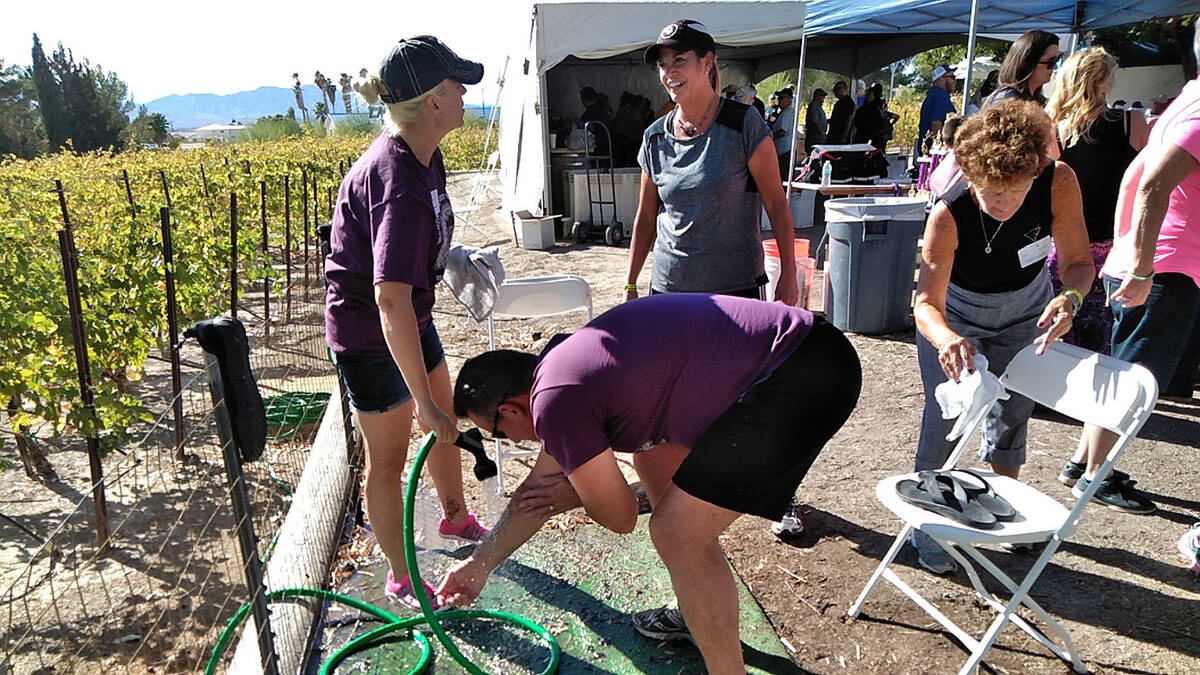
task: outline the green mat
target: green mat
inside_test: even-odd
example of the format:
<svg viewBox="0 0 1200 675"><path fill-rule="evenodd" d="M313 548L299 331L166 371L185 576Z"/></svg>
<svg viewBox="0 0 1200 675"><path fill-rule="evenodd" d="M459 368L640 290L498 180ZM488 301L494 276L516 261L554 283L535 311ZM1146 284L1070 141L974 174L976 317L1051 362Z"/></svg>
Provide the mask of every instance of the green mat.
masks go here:
<svg viewBox="0 0 1200 675"><path fill-rule="evenodd" d="M661 605L673 598L669 578L654 550L647 530L648 516L643 516L632 535L616 535L596 525L540 532L494 572L475 607L519 613L545 626L554 634L564 652L559 673L703 673L703 663L697 650L688 641L662 642L646 639L633 631L628 613ZM445 626L469 658L491 673L539 672L545 665L548 653L531 635L506 625L484 622ZM758 604L738 580L741 601L740 632L748 668L753 673L799 673ZM405 673L420 652L410 639L384 644L351 658L338 671L344 673ZM397 611L383 593L387 564L381 560L359 571L336 590ZM326 654L376 624L354 622L355 611L333 606L324 618ZM456 554L439 551L423 551L420 555L423 575L436 587L445 569L456 562ZM433 673L457 673L461 670L435 641Z"/></svg>
<svg viewBox="0 0 1200 675"><path fill-rule="evenodd" d="M329 392L290 392L283 394L263 398L268 430L267 438L272 441L289 440L303 425L319 421L324 413L330 397Z"/></svg>

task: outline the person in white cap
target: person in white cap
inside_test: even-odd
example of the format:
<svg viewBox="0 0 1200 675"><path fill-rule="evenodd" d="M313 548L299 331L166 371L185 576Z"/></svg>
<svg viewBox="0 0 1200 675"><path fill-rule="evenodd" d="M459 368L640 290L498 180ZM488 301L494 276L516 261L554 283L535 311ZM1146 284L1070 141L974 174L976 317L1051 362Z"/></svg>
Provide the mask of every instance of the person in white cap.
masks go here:
<svg viewBox="0 0 1200 675"><path fill-rule="evenodd" d="M940 135L942 127L947 115L958 111L951 100L951 95L956 88L956 81L953 70L949 65L942 64L935 67L931 73L932 86L922 105L920 114L917 145L914 151L914 156L920 155L923 144L926 138L936 138Z"/></svg>

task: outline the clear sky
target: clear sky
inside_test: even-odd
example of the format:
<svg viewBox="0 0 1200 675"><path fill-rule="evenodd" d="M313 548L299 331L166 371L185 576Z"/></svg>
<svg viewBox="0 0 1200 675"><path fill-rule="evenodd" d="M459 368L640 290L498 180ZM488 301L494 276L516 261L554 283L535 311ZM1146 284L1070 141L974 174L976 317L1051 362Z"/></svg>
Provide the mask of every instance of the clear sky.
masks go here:
<svg viewBox="0 0 1200 675"><path fill-rule="evenodd" d="M363 66L373 71L398 39L419 34L435 34L462 57L485 63L485 79L468 93L468 103L494 102L498 72L514 45L528 44L531 4L517 0L405 0L389 2L266 2L262 0L198 3L137 0L109 3L92 0L8 0L0 14L0 57L6 66L31 64L32 33L38 34L48 55L60 41L79 59L84 58L116 74L127 84L135 101L142 104L169 94L207 93L228 94L264 86L292 87L291 73L299 72L303 83L310 84L316 69L335 81L342 71L355 75Z"/></svg>

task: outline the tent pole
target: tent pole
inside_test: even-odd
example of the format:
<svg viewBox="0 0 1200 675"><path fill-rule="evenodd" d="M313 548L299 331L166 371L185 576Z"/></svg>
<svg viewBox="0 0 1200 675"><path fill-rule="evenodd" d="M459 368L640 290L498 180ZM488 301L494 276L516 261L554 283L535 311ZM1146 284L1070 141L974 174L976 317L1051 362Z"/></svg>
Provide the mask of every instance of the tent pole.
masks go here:
<svg viewBox="0 0 1200 675"><path fill-rule="evenodd" d="M970 88L972 81L972 74L975 57L976 37L979 0L972 0L971 9L971 14L967 50L967 71L964 80L964 87L962 95L962 114L966 114L970 98Z"/></svg>
<svg viewBox="0 0 1200 675"><path fill-rule="evenodd" d="M1070 33L1067 37L1067 49L1062 51L1068 56L1070 56L1079 50L1080 43L1079 34L1077 33Z"/></svg>
<svg viewBox="0 0 1200 675"><path fill-rule="evenodd" d="M796 152L796 136L799 125L799 102L803 100L803 83L807 46L807 34L802 34L802 38L797 80L797 89L793 97L793 105L796 113L793 120L793 127L791 131L791 148L788 166L788 176L780 176L785 184L785 197L790 205L790 196L792 189L792 181L795 164Z"/></svg>

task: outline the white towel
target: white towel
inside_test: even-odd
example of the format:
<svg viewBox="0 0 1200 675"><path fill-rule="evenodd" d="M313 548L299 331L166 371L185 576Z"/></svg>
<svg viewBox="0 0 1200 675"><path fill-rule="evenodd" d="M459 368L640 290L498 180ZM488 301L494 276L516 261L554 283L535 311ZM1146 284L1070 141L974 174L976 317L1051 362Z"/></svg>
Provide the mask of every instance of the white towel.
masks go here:
<svg viewBox="0 0 1200 675"><path fill-rule="evenodd" d="M1009 395L997 377L988 370L988 360L981 354L976 354L973 358L975 366L974 373L963 372L958 383L948 380L935 388L935 397L942 411L943 419L958 419L946 438L948 441L956 439L964 433L969 422L982 410L989 410L998 400L1007 400Z"/></svg>
<svg viewBox="0 0 1200 675"><path fill-rule="evenodd" d="M496 245L482 249L456 244L448 252L447 262L443 280L450 289L455 298L463 305L477 322L487 319L491 314L498 295L498 289L505 279L505 273Z"/></svg>

